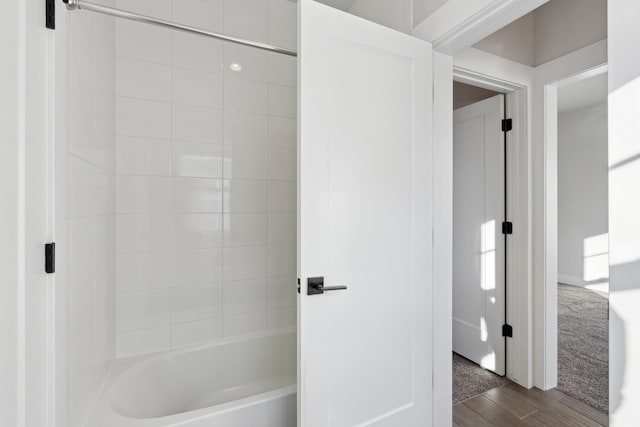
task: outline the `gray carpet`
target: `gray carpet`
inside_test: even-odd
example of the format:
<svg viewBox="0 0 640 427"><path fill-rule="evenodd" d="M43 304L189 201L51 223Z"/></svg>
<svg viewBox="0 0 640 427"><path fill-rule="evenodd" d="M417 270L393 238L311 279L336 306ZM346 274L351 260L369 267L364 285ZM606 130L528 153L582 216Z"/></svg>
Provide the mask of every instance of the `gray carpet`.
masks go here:
<svg viewBox="0 0 640 427"><path fill-rule="evenodd" d="M558 284L558 390L603 412L608 413L608 299L587 289Z"/></svg>
<svg viewBox="0 0 640 427"><path fill-rule="evenodd" d="M498 387L510 381L505 377L501 377L489 371L482 368L478 365L453 352L453 405L459 403L491 389Z"/></svg>

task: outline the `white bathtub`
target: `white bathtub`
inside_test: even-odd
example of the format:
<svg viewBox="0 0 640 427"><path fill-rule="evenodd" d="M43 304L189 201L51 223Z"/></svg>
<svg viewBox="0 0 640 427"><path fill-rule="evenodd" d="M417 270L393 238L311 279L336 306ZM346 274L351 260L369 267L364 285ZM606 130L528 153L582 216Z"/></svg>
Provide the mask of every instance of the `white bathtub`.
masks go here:
<svg viewBox="0 0 640 427"><path fill-rule="evenodd" d="M94 427L181 426L200 427L294 427L296 423L296 339L294 333L280 333L233 340L153 355L120 360L116 361L87 426Z"/></svg>

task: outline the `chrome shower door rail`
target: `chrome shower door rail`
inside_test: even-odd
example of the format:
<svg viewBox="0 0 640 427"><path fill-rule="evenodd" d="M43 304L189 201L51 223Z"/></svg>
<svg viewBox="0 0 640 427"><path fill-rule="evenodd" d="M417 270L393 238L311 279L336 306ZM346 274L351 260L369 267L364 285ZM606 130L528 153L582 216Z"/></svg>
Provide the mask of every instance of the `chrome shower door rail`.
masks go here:
<svg viewBox="0 0 640 427"><path fill-rule="evenodd" d="M138 14L93 3L82 0L63 0L68 10L86 10L112 16L161 27L209 37L242 45L249 46L268 51L296 57L298 53L294 50L256 41L244 39L216 32L194 27L173 22L153 17Z"/></svg>

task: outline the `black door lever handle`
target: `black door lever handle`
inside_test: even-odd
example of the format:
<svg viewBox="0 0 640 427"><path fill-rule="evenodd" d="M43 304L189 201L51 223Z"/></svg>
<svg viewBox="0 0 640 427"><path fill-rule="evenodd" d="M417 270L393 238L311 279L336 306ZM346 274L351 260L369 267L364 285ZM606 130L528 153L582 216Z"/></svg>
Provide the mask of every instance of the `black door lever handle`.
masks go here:
<svg viewBox="0 0 640 427"><path fill-rule="evenodd" d="M317 295L322 294L326 291L331 291L346 290L347 286L342 285L332 286L324 286L324 277L313 277L308 279L307 295Z"/></svg>

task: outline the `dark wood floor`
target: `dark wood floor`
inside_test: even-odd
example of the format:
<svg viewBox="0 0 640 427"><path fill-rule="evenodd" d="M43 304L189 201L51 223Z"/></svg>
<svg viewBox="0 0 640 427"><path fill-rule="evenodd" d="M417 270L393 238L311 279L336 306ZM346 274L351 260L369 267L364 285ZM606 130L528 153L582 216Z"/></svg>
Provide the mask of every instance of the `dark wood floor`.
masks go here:
<svg viewBox="0 0 640 427"><path fill-rule="evenodd" d="M527 390L513 383L509 383L500 387L487 391L482 394L453 406L453 427L487 427L491 426L512 427L522 426L585 427L597 427L608 426L608 416L556 390L552 390L544 392L538 389Z"/></svg>

